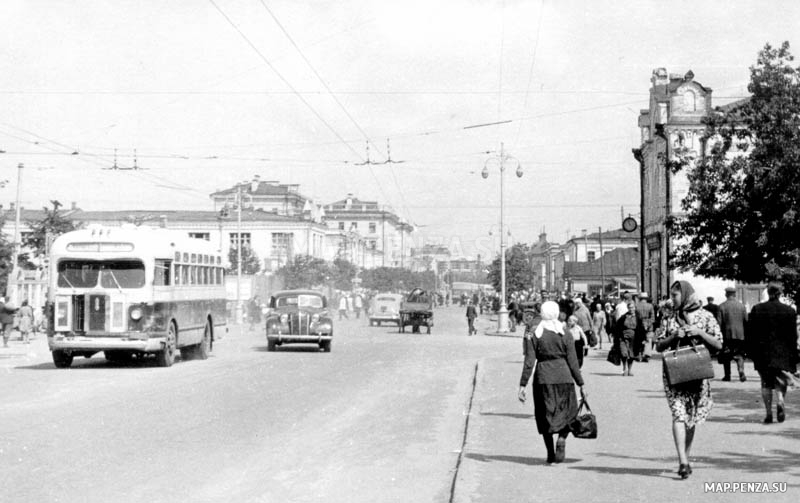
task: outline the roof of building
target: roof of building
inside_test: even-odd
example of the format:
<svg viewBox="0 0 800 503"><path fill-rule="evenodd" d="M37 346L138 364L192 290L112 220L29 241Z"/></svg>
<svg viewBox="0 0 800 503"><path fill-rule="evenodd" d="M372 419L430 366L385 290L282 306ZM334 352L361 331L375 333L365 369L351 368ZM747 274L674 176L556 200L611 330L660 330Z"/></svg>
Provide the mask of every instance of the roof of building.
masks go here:
<svg viewBox="0 0 800 503"><path fill-rule="evenodd" d="M243 194L254 196L289 196L307 199L298 192L299 185L295 184L281 184L275 181L263 181L255 180L252 182L248 181L239 183L230 188L214 192L209 196L213 198L223 196L229 196L235 194L241 189ZM255 183L256 190L252 190Z"/></svg>
<svg viewBox="0 0 800 503"><path fill-rule="evenodd" d="M85 211L79 209L65 211L61 214L66 218L76 221L101 222L147 222L152 221L157 222L164 216L168 222L200 222L217 221L220 216L219 212L198 210L122 210L100 211ZM301 216L287 216L261 210L243 209L242 214L242 222L264 221L273 222L293 222L308 221ZM24 222L40 220L45 216L44 210L35 210L21 209L21 219ZM3 210L0 214L7 221L14 218L15 214L14 210ZM237 216L235 212L231 212L223 221L236 221Z"/></svg>
<svg viewBox="0 0 800 503"><path fill-rule="evenodd" d="M627 232L622 229L615 229L602 232L602 239L607 240L638 240L639 238L638 233L631 233ZM598 231L587 235L585 239L592 240L599 240L601 235ZM584 239L584 236L570 238L570 241L578 240L579 241Z"/></svg>
<svg viewBox="0 0 800 503"><path fill-rule="evenodd" d="M633 248L617 248L610 251L598 259L590 262L564 262L564 276L572 278L577 277L599 277L604 274L606 277L634 275L639 272L639 253L637 249Z"/></svg>
<svg viewBox="0 0 800 503"><path fill-rule="evenodd" d="M723 105L715 107L714 110L725 114L730 114L739 115L740 109L745 105L749 103L751 99L750 97L746 97Z"/></svg>
<svg viewBox="0 0 800 503"><path fill-rule="evenodd" d="M355 211L361 211L365 205L369 210L378 210L380 209L377 201L367 201L361 200L355 197L351 197L330 203L325 206L326 211L330 209L337 210L345 209L348 205L348 201L350 204L350 208L352 209L359 208Z"/></svg>

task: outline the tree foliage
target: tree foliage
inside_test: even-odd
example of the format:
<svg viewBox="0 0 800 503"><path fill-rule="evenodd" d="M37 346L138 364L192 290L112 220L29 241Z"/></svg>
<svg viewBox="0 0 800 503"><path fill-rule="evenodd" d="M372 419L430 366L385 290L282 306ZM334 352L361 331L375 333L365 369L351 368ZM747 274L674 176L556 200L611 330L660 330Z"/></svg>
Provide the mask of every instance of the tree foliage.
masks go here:
<svg viewBox="0 0 800 503"><path fill-rule="evenodd" d="M241 254L242 260L242 274L252 275L258 273L261 268L261 264L257 254L253 251L251 247L247 245L243 245ZM231 247L229 251L228 258L230 265L227 271L230 274L236 274L238 267L238 253L236 247Z"/></svg>
<svg viewBox="0 0 800 503"><path fill-rule="evenodd" d="M677 243L672 265L691 270L700 275L754 283L780 278L786 286L786 293L798 301L800 290L800 219L798 208L800 201L800 68L792 66L793 58L787 41L777 48L767 44L759 53L756 63L750 69L749 100L711 116L707 121L706 141L710 147L702 158L693 163L681 159L673 168L686 170L689 183L688 195L683 202L684 216L671 223Z"/></svg>
<svg viewBox="0 0 800 503"><path fill-rule="evenodd" d="M331 274L331 270L329 264L322 259L307 255L297 255L284 266L279 269L277 273L283 280L285 288L293 289L300 288L311 288L326 284Z"/></svg>
<svg viewBox="0 0 800 503"><path fill-rule="evenodd" d="M60 210L61 204L58 200L52 200L52 209L43 206L45 215L41 220L29 221L27 223L32 232L22 241L22 245L30 250L34 258L41 258L46 256L49 250L50 245L54 239L62 234L75 230L79 225L72 220L64 216L64 213Z"/></svg>
<svg viewBox="0 0 800 503"><path fill-rule="evenodd" d="M9 277L12 271L12 267L13 247L2 231L5 221L1 214L0 216L0 294L5 294Z"/></svg>
<svg viewBox="0 0 800 503"><path fill-rule="evenodd" d="M361 275L362 281L361 287L380 292L398 292L403 293L417 287L430 291L434 290L436 286L436 280L434 271L413 272L405 268L393 267L378 267L378 268L362 271Z"/></svg>
<svg viewBox="0 0 800 503"><path fill-rule="evenodd" d="M335 258L331 267L331 279L333 280L335 288L341 290L351 290L353 286L352 282L358 271L357 266L342 258Z"/></svg>
<svg viewBox="0 0 800 503"><path fill-rule="evenodd" d="M533 270L530 255L530 245L523 243L517 243L510 247L506 252L506 283L508 292L512 292L532 289L533 283ZM489 283L499 292L501 291L501 278L500 255L498 255L489 266L489 272L487 278Z"/></svg>

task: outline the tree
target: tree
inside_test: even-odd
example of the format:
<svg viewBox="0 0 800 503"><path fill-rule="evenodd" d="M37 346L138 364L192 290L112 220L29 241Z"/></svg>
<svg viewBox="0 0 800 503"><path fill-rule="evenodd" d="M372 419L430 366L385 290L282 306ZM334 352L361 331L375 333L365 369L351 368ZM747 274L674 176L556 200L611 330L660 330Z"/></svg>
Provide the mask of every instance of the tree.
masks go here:
<svg viewBox="0 0 800 503"><path fill-rule="evenodd" d="M8 278L12 271L13 246L8 241L2 231L4 224L4 218L0 215L0 294L5 293L8 283Z"/></svg>
<svg viewBox="0 0 800 503"><path fill-rule="evenodd" d="M430 291L435 290L435 275L433 271L413 272L405 268L393 267L378 267L378 268L362 271L361 275L362 281L362 287L381 292L402 292L417 287Z"/></svg>
<svg viewBox="0 0 800 503"><path fill-rule="evenodd" d="M282 277L285 287L290 289L301 288L312 288L324 284L330 276L331 272L328 263L321 259L306 255L298 255L291 260L276 272Z"/></svg>
<svg viewBox="0 0 800 503"><path fill-rule="evenodd" d="M79 224L68 218L60 211L61 203L56 200L51 201L53 208L43 207L45 215L41 220L29 221L27 223L31 230L30 234L22 240L22 245L30 250L34 258L40 258L44 257L48 254L50 245L54 239L64 233L72 231L78 228ZM22 259L27 261L27 255Z"/></svg>
<svg viewBox="0 0 800 503"><path fill-rule="evenodd" d="M506 277L507 291L510 292L532 289L533 271L532 264L530 258L530 245L522 243L517 243L512 246L506 252ZM498 255L489 266L489 272L487 276L488 281L499 293L501 290L501 279L500 256Z"/></svg>
<svg viewBox="0 0 800 503"><path fill-rule="evenodd" d="M794 58L786 41L778 49L768 44L759 53L756 64L750 68L749 100L713 115L707 121L706 139L711 147L702 158L693 163L681 158L671 166L674 171L685 169L689 183L688 195L681 204L686 214L670 223L677 243L672 265L693 271L698 275L754 283L777 279L784 281L787 294L797 302L800 298L800 216L798 210L800 203L800 69L790 65Z"/></svg>
<svg viewBox="0 0 800 503"><path fill-rule="evenodd" d="M249 275L258 273L261 268L260 260L254 251L247 245L243 245L241 253L242 261L242 274L247 274ZM236 247L230 247L228 258L230 265L227 271L230 274L237 274L238 254Z"/></svg>
<svg viewBox="0 0 800 503"><path fill-rule="evenodd" d="M342 258L335 258L332 264L331 271L331 278L334 282L335 288L341 290L351 290L353 285L352 281L355 277L357 273L357 266Z"/></svg>

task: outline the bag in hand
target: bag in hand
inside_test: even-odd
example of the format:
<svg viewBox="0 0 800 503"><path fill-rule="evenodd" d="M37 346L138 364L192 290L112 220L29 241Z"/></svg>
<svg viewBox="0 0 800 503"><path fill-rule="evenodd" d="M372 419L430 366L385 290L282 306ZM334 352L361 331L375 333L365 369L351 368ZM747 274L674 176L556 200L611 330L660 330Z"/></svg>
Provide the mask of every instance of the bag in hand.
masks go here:
<svg viewBox="0 0 800 503"><path fill-rule="evenodd" d="M671 386L697 380L709 379L714 377L714 371L710 353L704 344L697 345L693 339L689 338L691 346L676 347L676 349L665 351L662 354L667 380Z"/></svg>
<svg viewBox="0 0 800 503"><path fill-rule="evenodd" d="M597 426L596 419L589 406L586 400L583 400L576 417L569 423L569 429L576 438L591 439L597 438Z"/></svg>
<svg viewBox="0 0 800 503"><path fill-rule="evenodd" d="M593 330L590 330L586 332L586 333L588 344L588 346L593 347L597 345L598 344L598 340Z"/></svg>
<svg viewBox="0 0 800 503"><path fill-rule="evenodd" d="M617 366L621 365L621 355L620 350L618 346L614 345L608 354L607 359L608 362L613 364L613 365Z"/></svg>

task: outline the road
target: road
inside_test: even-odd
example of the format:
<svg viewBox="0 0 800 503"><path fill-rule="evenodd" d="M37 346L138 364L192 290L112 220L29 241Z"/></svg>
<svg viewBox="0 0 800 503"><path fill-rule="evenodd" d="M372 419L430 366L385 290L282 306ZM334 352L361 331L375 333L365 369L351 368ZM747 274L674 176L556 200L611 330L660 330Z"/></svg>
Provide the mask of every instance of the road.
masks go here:
<svg viewBox="0 0 800 503"><path fill-rule="evenodd" d="M217 344L209 361L178 361L172 368L157 368L149 364L118 365L109 363L99 354L90 359L76 358L71 370L54 369L43 340L36 340L29 350L16 341L0 358L2 385L0 456L0 499L5 502L56 501L68 502L279 501L448 501L455 468L463 440L465 419L478 360L519 352L519 339L479 336L467 338L462 308L438 309L433 334L398 334L394 327L370 328L364 319L339 321L331 354L298 347L267 352L263 333L236 328Z"/></svg>

